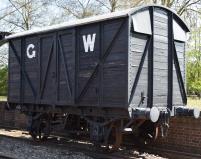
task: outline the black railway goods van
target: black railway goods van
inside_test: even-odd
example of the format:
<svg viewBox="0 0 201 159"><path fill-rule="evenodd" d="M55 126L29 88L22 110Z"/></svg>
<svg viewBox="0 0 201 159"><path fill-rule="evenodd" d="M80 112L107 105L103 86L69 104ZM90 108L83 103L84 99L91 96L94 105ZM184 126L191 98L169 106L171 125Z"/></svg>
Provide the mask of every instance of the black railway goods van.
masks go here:
<svg viewBox="0 0 201 159"><path fill-rule="evenodd" d="M168 119L172 116L181 115L199 117L200 111L184 107L187 102L185 87L185 51L186 33L190 31L185 24L175 13L168 9L160 6L145 6L124 11L103 15L93 17L48 27L38 30L26 31L5 37L9 43L9 79L8 102L9 106L17 108L26 113L30 116L30 132L34 138L42 135L38 133L44 130L45 134L43 137L47 137L50 131L50 127L56 123L63 123L68 130L75 131L88 131L92 140L103 142L109 142L109 137L112 132L116 132L116 140L113 141L116 146L120 144L121 135L126 129L134 132L137 130L139 137L146 137L153 133L156 137L159 125L164 131L168 126Z"/></svg>

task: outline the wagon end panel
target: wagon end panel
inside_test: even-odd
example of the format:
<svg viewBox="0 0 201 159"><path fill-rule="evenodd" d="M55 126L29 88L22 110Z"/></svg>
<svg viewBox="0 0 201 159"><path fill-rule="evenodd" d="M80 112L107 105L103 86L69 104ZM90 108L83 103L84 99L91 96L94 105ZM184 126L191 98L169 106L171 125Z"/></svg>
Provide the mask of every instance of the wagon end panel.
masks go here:
<svg viewBox="0 0 201 159"><path fill-rule="evenodd" d="M174 58L173 73L173 105L176 106L180 106L184 104L185 104L186 98L185 92L186 84L186 76L185 71L186 73L185 58L185 43L181 41L175 41L174 44L175 45L174 48L175 54Z"/></svg>
<svg viewBox="0 0 201 159"><path fill-rule="evenodd" d="M145 35L141 35L136 33L131 33L130 36L130 47L129 58L129 62L128 91L129 96L128 101L129 99L129 105L132 105L132 107L138 107L140 104L142 108L147 106L147 100L146 95L147 97L148 77L148 48L150 44L150 37Z"/></svg>
<svg viewBox="0 0 201 159"><path fill-rule="evenodd" d="M76 101L78 105L98 106L105 107L124 107L126 103L127 93L127 65L128 43L128 17L124 18L121 18L108 21L105 21L89 25L83 26L77 29L77 36L78 40L77 42L78 48L76 56L76 67L77 65L76 74L77 81L76 88Z"/></svg>
<svg viewBox="0 0 201 159"><path fill-rule="evenodd" d="M153 38L154 42L153 47L153 105L158 106L165 106L167 105L168 91L168 13L165 11L155 8L153 14Z"/></svg>
<svg viewBox="0 0 201 159"><path fill-rule="evenodd" d="M153 106L166 106L171 110L173 106L182 106L186 104L185 77L185 52L186 32L185 28L181 24L181 22L176 15L169 11L157 7L153 9L153 38L154 42L153 47Z"/></svg>
<svg viewBox="0 0 201 159"><path fill-rule="evenodd" d="M173 106L183 106L186 104L185 77L185 50L186 34L188 31L188 29L178 16L171 11L165 8L155 6L151 6L139 10L131 15L130 49L129 54L129 69L128 100L131 107L160 107L167 108L172 111Z"/></svg>

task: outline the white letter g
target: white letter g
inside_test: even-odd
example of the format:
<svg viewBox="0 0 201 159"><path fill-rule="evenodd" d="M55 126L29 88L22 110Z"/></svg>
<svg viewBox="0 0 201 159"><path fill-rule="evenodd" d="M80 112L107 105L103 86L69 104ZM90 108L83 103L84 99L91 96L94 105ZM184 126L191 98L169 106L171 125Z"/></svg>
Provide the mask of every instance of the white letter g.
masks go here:
<svg viewBox="0 0 201 159"><path fill-rule="evenodd" d="M36 51L33 49L35 48L34 44L29 44L26 51L27 55L27 57L31 59L32 58L36 57ZM31 50L32 48L32 52Z"/></svg>

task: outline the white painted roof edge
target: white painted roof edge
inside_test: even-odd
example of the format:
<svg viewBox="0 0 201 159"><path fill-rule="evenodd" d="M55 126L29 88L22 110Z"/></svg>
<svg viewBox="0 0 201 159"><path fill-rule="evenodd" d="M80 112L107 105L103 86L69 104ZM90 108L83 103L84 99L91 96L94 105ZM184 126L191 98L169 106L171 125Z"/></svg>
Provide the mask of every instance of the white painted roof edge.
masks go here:
<svg viewBox="0 0 201 159"><path fill-rule="evenodd" d="M133 13L141 9L153 6L167 9L168 10L169 10L179 17L180 20L183 21L177 14L174 10L168 8L160 5L147 5L143 6L132 8L126 10L113 12L114 13L109 13L101 15L96 15L88 18L78 19L71 21L66 22L59 24L54 25L41 28L35 29L30 30L17 33L7 36L4 38L7 40L11 39L28 35L37 34L46 32L60 29L74 27L72 26L77 26L81 25L88 24L104 20L108 20L110 19L124 17L128 16ZM187 29L188 28L184 21L183 23L186 25Z"/></svg>

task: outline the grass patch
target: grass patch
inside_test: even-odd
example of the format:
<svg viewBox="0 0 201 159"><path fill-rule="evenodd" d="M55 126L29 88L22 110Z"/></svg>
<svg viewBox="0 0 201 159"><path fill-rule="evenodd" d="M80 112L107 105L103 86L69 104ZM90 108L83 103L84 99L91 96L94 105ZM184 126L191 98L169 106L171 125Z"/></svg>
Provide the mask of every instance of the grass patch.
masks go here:
<svg viewBox="0 0 201 159"><path fill-rule="evenodd" d="M7 101L7 97L5 96L0 96L0 101Z"/></svg>

